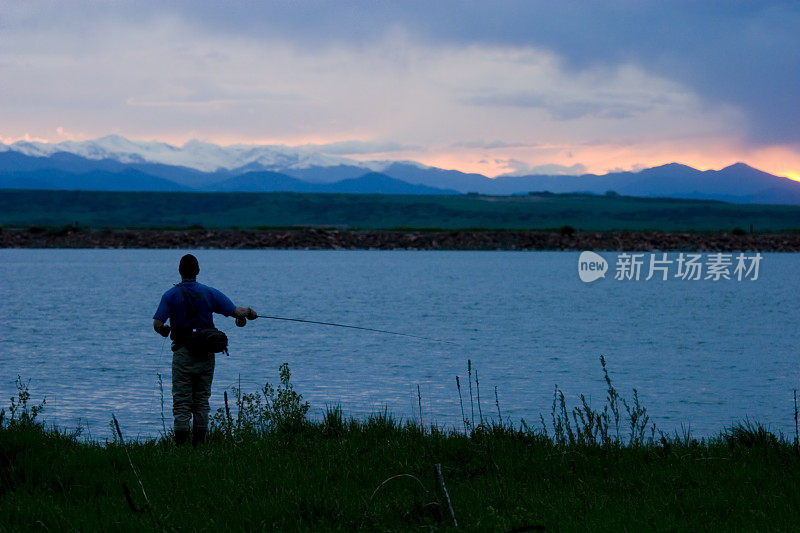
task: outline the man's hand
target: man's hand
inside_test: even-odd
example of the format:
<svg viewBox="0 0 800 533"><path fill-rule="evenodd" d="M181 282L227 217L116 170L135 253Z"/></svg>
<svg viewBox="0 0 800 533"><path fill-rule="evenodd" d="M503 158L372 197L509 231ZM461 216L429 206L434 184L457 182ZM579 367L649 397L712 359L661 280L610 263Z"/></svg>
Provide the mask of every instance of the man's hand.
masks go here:
<svg viewBox="0 0 800 533"><path fill-rule="evenodd" d="M243 319L255 320L258 316L257 313L251 308L247 307L236 307L235 312L234 310L233 316L238 319L242 318ZM238 326L238 320L237 323Z"/></svg>
<svg viewBox="0 0 800 533"><path fill-rule="evenodd" d="M153 326L154 330L163 337L167 337L169 335L171 330L170 326L166 325L160 320L154 319Z"/></svg>

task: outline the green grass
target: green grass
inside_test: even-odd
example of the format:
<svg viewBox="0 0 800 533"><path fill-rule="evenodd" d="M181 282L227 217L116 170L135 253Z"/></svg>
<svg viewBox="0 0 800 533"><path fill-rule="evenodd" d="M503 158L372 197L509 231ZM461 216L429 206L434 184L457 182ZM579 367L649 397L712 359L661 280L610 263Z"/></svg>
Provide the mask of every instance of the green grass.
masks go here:
<svg viewBox="0 0 800 533"><path fill-rule="evenodd" d="M600 426L587 424L583 407L566 410L557 389L547 435L543 428L514 427L509 423L483 423L465 432L398 422L384 411L362 421L344 418L339 408L330 408L322 422L305 421L302 397L291 389L287 367L277 390L265 385L263 394L234 391L234 412L221 410L205 446L176 448L168 438L143 442L88 442L39 424L32 410L19 403L0 429L0 530L241 530L320 531L451 529L454 523L443 491L433 470L439 463L459 527L475 531L500 531L537 526L561 531L684 530L795 530L800 497L800 459L795 446L756 423L744 422L708 440L659 434L642 440L614 437L614 422L631 423L646 410L618 395L608 379L607 405L592 413L601 419ZM562 415L574 420L569 433Z"/></svg>
<svg viewBox="0 0 800 533"><path fill-rule="evenodd" d="M366 529L408 530L423 526L445 529L453 525L434 475L433 464L441 464L456 517L465 529L506 531L515 527L542 525L551 530L793 530L796 526L796 511L800 504L799 461L793 447L783 442L740 444L719 439L701 443L673 441L636 447L559 445L534 434L498 428L467 437L458 433L431 432L376 417L364 422L349 421L336 431L323 424L311 424L294 434L270 433L229 442L217 436L200 449L176 448L168 441L126 444L152 506L148 508L122 445L82 443L68 436L34 426L0 429L0 530L102 530L176 529L181 530L354 530L363 524Z"/></svg>
<svg viewBox="0 0 800 533"><path fill-rule="evenodd" d="M523 196L492 196L470 195L437 196L271 193L187 193L47 191L1 190L0 195L0 226L13 227L41 226L60 227L70 224L101 228L186 228L192 226L211 228L266 228L323 226L356 229L430 228L453 229L550 229L569 226L587 231L635 230L681 231L729 231L735 228L749 229L751 223L757 231L784 231L800 229L800 206L733 204L711 201L617 197L571 194L558 195L546 193Z"/></svg>

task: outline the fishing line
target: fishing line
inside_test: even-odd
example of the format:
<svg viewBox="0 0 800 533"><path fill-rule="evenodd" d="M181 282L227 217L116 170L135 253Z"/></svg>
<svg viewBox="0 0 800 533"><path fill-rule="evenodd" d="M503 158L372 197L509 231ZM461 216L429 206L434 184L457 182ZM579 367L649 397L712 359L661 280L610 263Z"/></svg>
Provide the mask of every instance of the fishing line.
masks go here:
<svg viewBox="0 0 800 533"><path fill-rule="evenodd" d="M335 323L294 318L271 316L257 315L259 318L306 323L339 327L361 330L387 334L410 337L418 339L451 344L457 344L456 342L411 334L379 329L358 326Z"/></svg>
<svg viewBox="0 0 800 533"><path fill-rule="evenodd" d="M458 343L452 341L399 332L359 326L344 324L295 318L274 316L257 315L258 318L273 320L287 321L346 328L407 337L430 341L457 345ZM164 348L167 339L165 338L162 343L158 361L158 372L156 372L156 378L153 387L153 393L151 396L151 413L158 408L153 406L159 398L156 395L156 389L158 385L158 375L160 372L163 360Z"/></svg>

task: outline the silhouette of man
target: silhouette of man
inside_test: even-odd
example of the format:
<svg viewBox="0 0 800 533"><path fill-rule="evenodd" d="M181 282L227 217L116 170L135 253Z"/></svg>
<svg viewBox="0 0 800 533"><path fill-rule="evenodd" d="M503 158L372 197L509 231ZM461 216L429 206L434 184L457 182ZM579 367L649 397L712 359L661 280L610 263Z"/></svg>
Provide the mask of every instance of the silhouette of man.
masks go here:
<svg viewBox="0 0 800 533"><path fill-rule="evenodd" d="M194 255L188 254L182 257L179 264L179 271L182 281L164 293L153 319L153 329L165 338L171 334L173 355L172 370L172 388L175 444L180 445L187 443L191 429L193 446L205 441L208 423L209 403L215 363L214 353L197 346L192 341L193 333L206 328L214 328L212 313L235 317L237 326L243 327L248 319L257 319L257 314L252 308L235 306L231 300L217 289L196 282L199 271L199 263ZM170 325L165 324L169 319Z"/></svg>

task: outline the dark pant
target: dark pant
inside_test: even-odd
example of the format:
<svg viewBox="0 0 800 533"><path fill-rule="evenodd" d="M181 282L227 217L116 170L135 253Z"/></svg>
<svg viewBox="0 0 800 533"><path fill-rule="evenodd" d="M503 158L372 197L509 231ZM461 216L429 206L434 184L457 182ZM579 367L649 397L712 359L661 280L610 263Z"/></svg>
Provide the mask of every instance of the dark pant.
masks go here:
<svg viewBox="0 0 800 533"><path fill-rule="evenodd" d="M209 405L215 362L215 358L213 354L199 358L191 354L188 348L181 347L174 350L172 368L172 386L174 426L175 431L187 431L191 429L190 420L193 419L194 429L206 429L208 424Z"/></svg>

